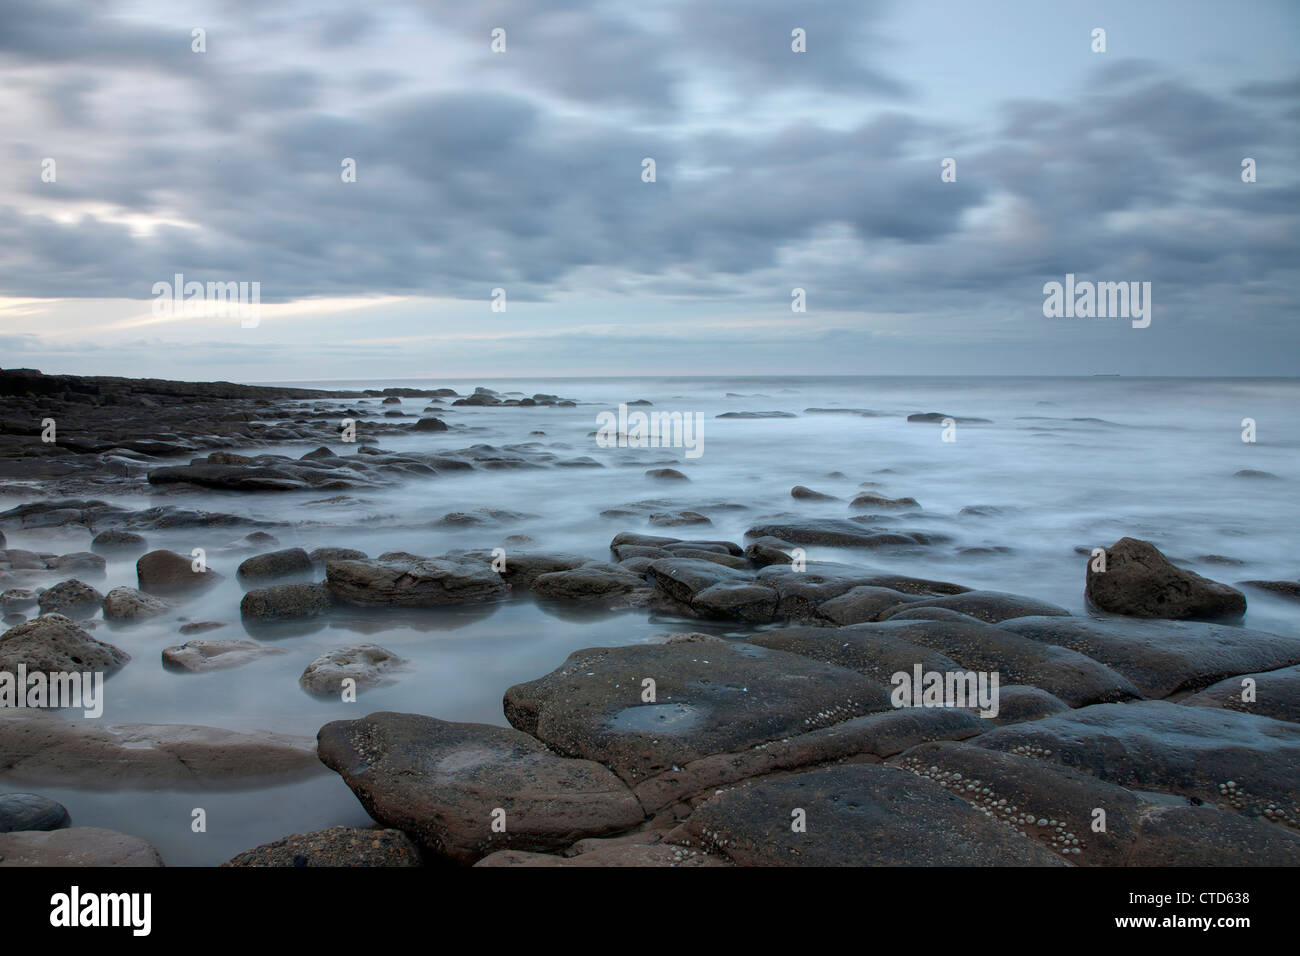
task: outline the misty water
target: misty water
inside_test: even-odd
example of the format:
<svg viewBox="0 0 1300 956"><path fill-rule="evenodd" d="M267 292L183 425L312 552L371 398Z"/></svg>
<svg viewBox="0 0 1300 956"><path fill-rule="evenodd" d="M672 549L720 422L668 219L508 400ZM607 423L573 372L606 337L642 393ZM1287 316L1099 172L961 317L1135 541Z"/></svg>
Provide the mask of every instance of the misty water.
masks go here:
<svg viewBox="0 0 1300 956"><path fill-rule="evenodd" d="M1300 578L1293 519L1300 510L1300 382L1293 380L1094 379L1028 378L661 378L590 380L542 379L275 383L327 388L452 387L465 395L481 384L503 393L550 393L579 402L576 407L448 407L438 412L453 430L382 436L379 448L427 452L531 442L561 458L591 457L605 467L451 471L388 489L347 492L233 493L201 490L109 499L132 509L164 504L288 523L267 529L286 547L332 546L433 555L455 550L506 547L506 536L524 534L536 541L525 550L571 552L607 561L609 540L621 530L742 542L745 530L766 517L849 517L848 501L863 490L918 499L921 512L886 518L882 526L942 532L954 540L908 553L809 547L807 557L1029 595L1083 614L1084 554L1126 535L1149 539L1178 564L1220 581ZM134 660L108 681L103 723L187 723L312 735L323 722L387 709L503 725L501 695L510 684L546 674L578 648L649 641L666 631L701 630L738 639L750 632L740 625L699 622L638 610L603 612L539 603L526 596L463 609L340 612L303 631L251 634L286 651L234 670L192 675L163 670L159 652L183 641L178 618L229 623L200 637L244 637L235 568L251 552L229 550L247 529L149 531L150 548L202 549L225 581L160 618L118 628L101 623L94 634L128 651ZM34 788L67 804L76 824L116 828L153 842L170 865L209 864L290 833L370 820L339 777L329 773L280 787L208 793ZM396 684L364 692L355 704L309 697L297 684L306 663L327 650L362 642L378 643L409 661ZM652 410L703 415L702 455L689 459L682 448L605 448L594 439L598 413L637 399L652 402ZM605 518L600 512L651 499L709 515L713 526L655 529L642 517ZM1245 626L1291 635L1297 632L1297 604L1251 589ZM63 552L88 549L89 539L42 530L10 532L8 547ZM529 516L494 527L434 528L443 514L501 508ZM907 414L932 411L991 424L957 424L954 441L944 441L940 423L908 423ZM99 590L136 583L133 560L111 560ZM428 400L409 397L400 405L363 404L373 422L395 407L419 416ZM648 467L677 467L690 483L655 483L642 475ZM796 483L842 499L837 502L796 501L789 494ZM229 449L300 457L315 445ZM722 419L732 412L793 412L794 418ZM291 402L312 419L338 402ZM207 810L208 833L190 832L190 810ZM809 408L870 410L878 415L806 413ZM1246 417L1256 422L1257 442L1241 440ZM1277 479L1234 477L1244 469L1273 473ZM339 441L331 450L349 456L357 447ZM0 497L0 509L23 502Z"/></svg>

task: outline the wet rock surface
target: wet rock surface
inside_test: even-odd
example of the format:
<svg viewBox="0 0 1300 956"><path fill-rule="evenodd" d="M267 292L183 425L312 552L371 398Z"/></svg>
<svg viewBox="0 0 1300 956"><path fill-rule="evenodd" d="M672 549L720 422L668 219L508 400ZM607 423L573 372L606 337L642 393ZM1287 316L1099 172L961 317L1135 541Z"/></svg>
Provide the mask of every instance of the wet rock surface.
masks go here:
<svg viewBox="0 0 1300 956"><path fill-rule="evenodd" d="M1091 558L1087 565L1085 594L1091 604L1102 611L1136 617L1178 619L1239 618L1246 612L1246 598L1235 589L1176 566L1148 541L1124 537L1105 550L1106 558L1105 571L1100 570Z"/></svg>
<svg viewBox="0 0 1300 956"><path fill-rule="evenodd" d="M238 854L222 865L228 867L414 867L424 865L419 848L401 831L389 829L334 827L325 830L304 834L295 834Z"/></svg>

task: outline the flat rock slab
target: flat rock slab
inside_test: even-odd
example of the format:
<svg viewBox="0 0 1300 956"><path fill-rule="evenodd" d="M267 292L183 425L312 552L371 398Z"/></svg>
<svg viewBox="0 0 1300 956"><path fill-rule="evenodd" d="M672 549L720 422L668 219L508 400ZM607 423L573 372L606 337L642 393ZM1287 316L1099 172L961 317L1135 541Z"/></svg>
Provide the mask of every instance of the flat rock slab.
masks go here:
<svg viewBox="0 0 1300 956"><path fill-rule="evenodd" d="M1024 596L1003 592L976 590L956 595L931 598L899 605L896 610L919 614L923 608L931 607L948 609L991 624L1014 618L1033 616L1054 616L1067 617L1071 614L1064 608ZM880 614L880 619L885 620L892 616L888 610Z"/></svg>
<svg viewBox="0 0 1300 956"><path fill-rule="evenodd" d="M418 847L401 831L392 829L334 827L305 834L295 834L241 853L221 865L225 867L417 867L422 865L422 858Z"/></svg>
<svg viewBox="0 0 1300 956"><path fill-rule="evenodd" d="M1000 628L1040 642L1069 648L1101 662L1128 678L1146 698L1163 698L1178 691L1199 690L1230 676L1277 669L1300 663L1300 638L1214 623L1141 620L1029 617L1004 622Z"/></svg>
<svg viewBox="0 0 1300 956"><path fill-rule="evenodd" d="M1271 671L1236 676L1217 683L1198 693L1181 700L1180 704L1222 708L1269 717L1294 723L1300 723L1300 665ZM1253 684L1248 695L1245 685L1247 680ZM1252 700L1245 700L1242 696L1252 696Z"/></svg>
<svg viewBox="0 0 1300 956"><path fill-rule="evenodd" d="M684 833L693 845L723 854L740 866L1065 866L1067 861L926 779L896 767L867 764L848 764L753 781L722 793L701 804L669 838L678 843ZM805 814L806 832L793 832L792 824L799 809Z"/></svg>
<svg viewBox="0 0 1300 956"><path fill-rule="evenodd" d="M53 830L69 827L70 817L65 807L54 800L36 794L26 793L0 793L0 833L30 830Z"/></svg>
<svg viewBox="0 0 1300 956"><path fill-rule="evenodd" d="M893 763L929 779L1076 865L1118 866L1237 865L1292 865L1300 858L1300 837L1278 826L1211 807L1156 805L1137 793L1079 771L1026 756L990 750L967 743L938 742L916 746ZM1094 830L1098 810L1104 811L1105 830Z"/></svg>
<svg viewBox="0 0 1300 956"><path fill-rule="evenodd" d="M113 726L79 719L65 719L40 711L0 711L0 766L5 767L8 780L92 789L155 787L187 790L247 786L254 782L302 778L320 772L311 739L266 732L240 732L204 726L173 724L125 724Z"/></svg>
<svg viewBox="0 0 1300 956"><path fill-rule="evenodd" d="M806 732L891 707L885 687L855 672L795 655L747 644L710 641L588 649L573 652L561 667L543 678L508 688L504 700L506 718L517 728L538 737L560 753L600 761L632 784L710 755L740 751L766 742ZM655 681L655 701L643 702L644 679Z"/></svg>
<svg viewBox="0 0 1300 956"><path fill-rule="evenodd" d="M238 667L266 656L286 654L284 649L269 647L250 640L234 639L196 639L181 645L165 648L162 653L162 663L166 669L199 673Z"/></svg>
<svg viewBox="0 0 1300 956"><path fill-rule="evenodd" d="M969 739L990 728L992 724L962 710L909 708L866 715L829 727L767 743L742 751L706 757L646 780L634 789L643 806L652 812L709 790L766 774L798 770L849 759L879 762L925 741Z"/></svg>
<svg viewBox="0 0 1300 956"><path fill-rule="evenodd" d="M898 670L910 674L917 663L925 670L998 672L1000 685L1027 685L1043 689L1071 706L1134 699L1141 695L1125 677L1079 652L1034 642L991 625L957 620L922 621L908 620L861 624L838 628L788 629L756 635L753 640L858 670L886 683Z"/></svg>
<svg viewBox="0 0 1300 956"><path fill-rule="evenodd" d="M0 834L0 867L160 867L164 865L161 857L155 848L138 838L112 830L90 827L75 827L50 831L31 831Z"/></svg>
<svg viewBox="0 0 1300 956"><path fill-rule="evenodd" d="M699 851L693 848L670 844L622 844L593 850L571 857L507 850L496 852L478 862L475 867L713 867L732 865L724 858Z"/></svg>
<svg viewBox="0 0 1300 956"><path fill-rule="evenodd" d="M385 562L379 561L329 561L326 566L326 585L336 601L361 606L433 607L480 602L503 597L507 590L505 582L491 568L473 560L459 562L441 559L417 557L413 560Z"/></svg>
<svg viewBox="0 0 1300 956"><path fill-rule="evenodd" d="M976 746L1024 755L1081 770L1119 786L1187 796L1250 816L1263 816L1278 823L1300 826L1300 726L1270 718L1203 707L1189 707L1165 701L1136 701L1124 704L1099 704L1032 722L999 727L974 740Z"/></svg>
<svg viewBox="0 0 1300 956"><path fill-rule="evenodd" d="M907 534L878 532L863 525L848 520L834 519L815 519L791 523L771 523L756 525L745 532L745 538L768 537L777 538L795 545L805 545L852 548L874 548L900 546L915 547L923 543L927 536L915 536Z"/></svg>
<svg viewBox="0 0 1300 956"><path fill-rule="evenodd" d="M320 760L341 775L373 818L382 824L402 830L428 851L466 866L499 848L544 852L563 848L583 838L626 830L642 822L645 814L630 790L611 771L591 761L560 758L535 739L517 731L483 724L453 723L419 715L379 712L358 720L328 722L317 735ZM494 819L504 821L504 832L494 829Z"/></svg>

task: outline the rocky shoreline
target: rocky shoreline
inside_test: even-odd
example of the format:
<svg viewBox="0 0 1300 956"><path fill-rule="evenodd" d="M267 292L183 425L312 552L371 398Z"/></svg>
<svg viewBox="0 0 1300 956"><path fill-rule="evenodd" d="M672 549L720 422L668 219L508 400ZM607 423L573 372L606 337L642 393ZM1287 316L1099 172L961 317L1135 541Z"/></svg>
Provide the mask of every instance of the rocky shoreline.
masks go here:
<svg viewBox="0 0 1300 956"><path fill-rule="evenodd" d="M405 660L383 645L384 615L528 600L573 612L627 611L701 623L648 643L575 650L551 672L503 689L505 727L387 711L327 723L311 738L179 724L94 724L35 709L0 709L0 786L213 790L337 773L377 825L292 835L237 855L227 866L1171 865L1295 865L1300 862L1300 637L1239 626L1248 604L1243 591L1179 567L1148 541L1126 536L1080 559L1088 616L1030 596L805 557L820 546L874 557L951 546L913 498L881 496L869 481L851 502L796 484L790 498L844 506L845 518L774 514L754 519L737 542L688 533L711 522L707 512L642 501L617 514L690 536L620 531L602 554L570 554L489 532L481 549L426 554L280 546L277 526L238 507L222 513L183 507L197 489L270 497L289 492L374 492L451 472L603 467L587 456L532 440L498 446L475 442L457 408L574 406L561 396L399 389L348 392L62 376L3 369L0 380L0 493L27 501L0 513L0 672L104 672L137 666L129 653L91 631L175 615L223 578L239 582L242 636L205 636L208 622L185 620L158 665L177 672L231 671L281 652L264 638L346 614L373 620L372 639L320 655L302 672L301 689L325 700L403 680ZM0 793L0 865L162 865L162 855L130 834L73 825L77 813L34 793ZM893 677L917 669L925 673L998 675L996 715L972 706L898 706ZM468 445L436 452L382 450L386 437L464 431ZM486 509L444 514L441 527L501 529L514 513ZM5 530L85 543L64 553L7 548ZM152 545L151 535L186 528L211 561ZM107 560L135 559L136 583L98 591ZM369 416L349 454L325 448L362 415ZM424 402L419 416L383 410L403 398ZM250 448L320 445L296 458ZM745 634L741 641L703 632L721 622ZM1290 582L1240 582L1284 595ZM147 494L147 508L120 503Z"/></svg>

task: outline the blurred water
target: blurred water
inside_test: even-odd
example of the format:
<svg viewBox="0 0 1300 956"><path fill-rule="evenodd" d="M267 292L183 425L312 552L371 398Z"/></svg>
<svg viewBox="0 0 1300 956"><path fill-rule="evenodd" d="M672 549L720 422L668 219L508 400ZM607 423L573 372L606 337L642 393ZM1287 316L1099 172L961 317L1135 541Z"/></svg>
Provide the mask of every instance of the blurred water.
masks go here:
<svg viewBox="0 0 1300 956"><path fill-rule="evenodd" d="M956 540L912 555L808 548L810 560L826 559L1030 595L1082 613L1085 558L1073 549L1108 545L1123 535L1147 538L1178 563L1218 580L1300 578L1294 531L1300 508L1300 380L911 378L673 378L279 383L355 389L406 386L550 393L579 401L578 407L447 408L438 412L454 430L380 438L383 449L435 452L483 442L497 446L533 441L563 458L589 456L605 467L449 472L392 489L352 492L336 503L337 492L240 494L205 491L118 500L131 508L163 503L292 523L272 530L284 547L346 546L375 555L392 549L432 555L460 548L491 549L512 533L531 536L536 550L566 551L607 559L609 538L621 530L738 541L754 522L773 516L845 517L861 482L879 482L878 494L916 497L924 512L894 520L899 527L945 532ZM130 652L135 660L108 682L104 722L182 722L313 735L323 721L389 709L502 724L501 695L509 684L547 673L575 648L646 641L664 630L706 629L740 638L743 627L671 620L636 612L593 614L518 599L464 610L338 615L313 630L273 639L288 653L206 676L163 671L161 648L183 642L177 616L230 623L202 637L243 637L234 570L245 555L221 551L246 530L149 532L150 547L202 548L226 580L172 615L120 629L101 624L96 634ZM171 863L212 863L278 835L357 820L353 800L334 775L248 796L137 793L134 800L88 791L63 791L79 824L94 820L152 839ZM357 704L316 700L300 690L296 680L312 657L362 640L381 644L410 662L397 684L365 693ZM601 448L594 438L598 413L641 398L660 410L704 414L703 455L689 460L682 448ZM642 518L602 519L600 511L647 499L710 513L714 526L655 530ZM1252 590L1245 625L1288 634L1297 632L1296 605ZM479 508L509 509L533 517L494 528L432 528L439 516ZM13 531L8 546L62 552L87 548L89 540ZM907 423L906 414L929 412L990 419L992 424L957 424L955 442L943 442L940 423ZM191 835L182 806L203 805L217 822L206 835ZM133 561L112 562L100 589L135 582ZM643 470L671 466L690 476L690 484L652 483ZM797 483L839 497L841 502L796 502L788 492ZM798 417L745 420L714 417L729 411L785 411ZM881 415L806 414L808 408L871 409ZM959 547L1008 547L1010 553L960 555ZM1242 468L1272 472L1281 480L1234 478ZM1241 441L1243 418L1257 422L1257 443ZM297 444L268 450L298 457L313 446ZM365 408L376 422L391 408L373 400ZM420 415L425 399L404 399L401 410ZM959 514L974 504L997 509L981 515ZM1206 555L1226 556L1241 565L1205 562ZM357 446L338 443L332 450L351 455ZM247 808L262 807L254 824Z"/></svg>

